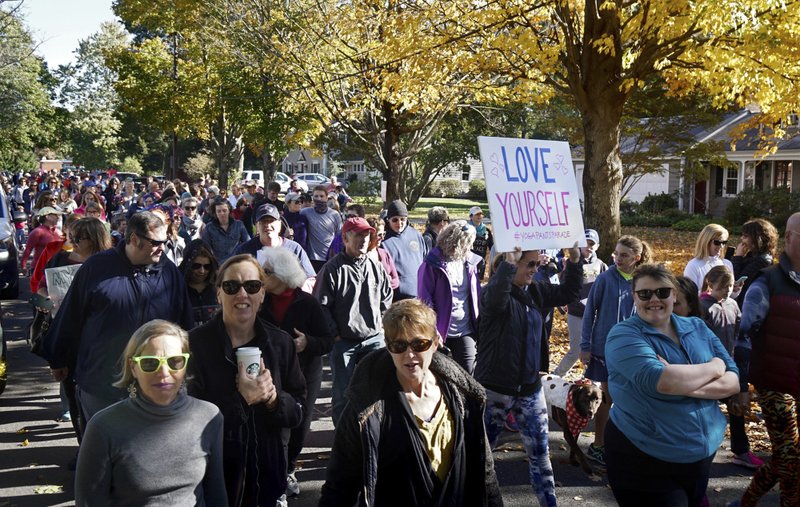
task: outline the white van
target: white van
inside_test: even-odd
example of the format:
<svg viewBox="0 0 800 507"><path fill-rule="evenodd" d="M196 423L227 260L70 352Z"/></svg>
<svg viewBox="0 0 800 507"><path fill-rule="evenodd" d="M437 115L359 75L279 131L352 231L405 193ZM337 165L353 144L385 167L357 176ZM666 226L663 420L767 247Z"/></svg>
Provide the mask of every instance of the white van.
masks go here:
<svg viewBox="0 0 800 507"><path fill-rule="evenodd" d="M241 184L248 180L253 180L257 186L264 188L266 186L266 182L264 180L264 172L259 170L260 171L252 171L244 170L241 178L240 183Z"/></svg>

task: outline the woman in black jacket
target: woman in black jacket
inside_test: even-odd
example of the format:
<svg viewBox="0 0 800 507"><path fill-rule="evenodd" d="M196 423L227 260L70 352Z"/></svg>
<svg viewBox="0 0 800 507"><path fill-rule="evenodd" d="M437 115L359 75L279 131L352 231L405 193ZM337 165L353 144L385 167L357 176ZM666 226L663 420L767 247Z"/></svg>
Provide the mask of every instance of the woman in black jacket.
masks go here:
<svg viewBox="0 0 800 507"><path fill-rule="evenodd" d="M742 289L736 299L741 309L746 291L756 278L760 270L772 265L776 252L778 240L778 233L775 227L768 221L760 218L748 221L742 227L741 239L735 250L732 260L734 271L734 279L737 280L746 275L747 278Z"/></svg>
<svg viewBox="0 0 800 507"><path fill-rule="evenodd" d="M579 265L580 253L577 244L571 249L562 284L554 285L533 280L539 265L539 250L523 251L518 247L513 252L498 254L493 263L493 274L480 296L480 340L474 377L486 388L487 404L485 419L488 441L494 446L510 411L519 425L528 457L533 489L541 506L554 507L556 503L554 477L548 449L548 416L539 371L549 371L549 364L542 364L541 344L544 339L544 324L540 308L566 305L578 301L583 272Z"/></svg>
<svg viewBox="0 0 800 507"><path fill-rule="evenodd" d="M295 427L302 421L305 392L305 384L292 339L283 331L256 317L264 298L266 276L257 261L249 254L230 257L220 268L216 284L222 309L212 320L190 332L189 337L192 359L189 364L189 395L216 404L224 416L223 453L225 483L230 506L274 506L286 489L286 456L281 435L282 429ZM237 361L235 351L241 347L259 347L262 357L259 375L249 376L243 364Z"/></svg>
<svg viewBox="0 0 800 507"><path fill-rule="evenodd" d="M486 400L483 388L455 362L437 351L442 341L436 330L436 314L417 298L393 303L382 318L387 348L374 351L358 363L347 392L348 403L337 425L332 453L319 505L324 506L373 506L393 505L458 506L503 505L483 424L483 416Z"/></svg>
<svg viewBox="0 0 800 507"><path fill-rule="evenodd" d="M264 254L263 270L267 276L265 286L266 298L259 315L266 321L279 327L292 337L295 344L301 369L305 378L307 394L305 402L303 420L300 425L292 429L288 446L287 489L287 496L299 495L300 489L295 475L296 461L301 452L312 421L313 408L320 391L323 367L322 356L330 352L333 346L334 337L327 325L321 306L315 298L301 289L307 278L307 274L300 264L298 257L289 250L282 248L268 248L263 250Z"/></svg>

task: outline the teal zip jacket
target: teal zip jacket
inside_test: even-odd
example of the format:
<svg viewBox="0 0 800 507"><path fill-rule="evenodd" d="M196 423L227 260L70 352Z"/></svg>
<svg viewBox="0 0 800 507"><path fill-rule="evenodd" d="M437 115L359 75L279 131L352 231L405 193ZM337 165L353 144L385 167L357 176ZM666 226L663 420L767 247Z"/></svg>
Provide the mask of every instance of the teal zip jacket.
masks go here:
<svg viewBox="0 0 800 507"><path fill-rule="evenodd" d="M660 460L675 463L692 463L706 458L715 453L723 439L727 422L719 407L718 401L658 393L657 386L664 368L657 355L671 364L702 364L717 356L725 362L727 371L739 372L736 365L716 335L698 318L686 318L672 315L671 319L680 341L680 347L636 315L612 328L606 343L605 356L609 374L609 389L614 402L610 414L611 420L633 444L643 452Z"/></svg>

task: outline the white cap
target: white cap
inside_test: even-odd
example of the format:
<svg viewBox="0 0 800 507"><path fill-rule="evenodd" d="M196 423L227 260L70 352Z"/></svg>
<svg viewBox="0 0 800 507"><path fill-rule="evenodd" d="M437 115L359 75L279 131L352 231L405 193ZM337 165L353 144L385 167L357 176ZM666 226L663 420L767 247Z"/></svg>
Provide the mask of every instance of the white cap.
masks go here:
<svg viewBox="0 0 800 507"><path fill-rule="evenodd" d="M469 211L469 215L472 216L476 214L483 214L483 212L480 206L472 206Z"/></svg>

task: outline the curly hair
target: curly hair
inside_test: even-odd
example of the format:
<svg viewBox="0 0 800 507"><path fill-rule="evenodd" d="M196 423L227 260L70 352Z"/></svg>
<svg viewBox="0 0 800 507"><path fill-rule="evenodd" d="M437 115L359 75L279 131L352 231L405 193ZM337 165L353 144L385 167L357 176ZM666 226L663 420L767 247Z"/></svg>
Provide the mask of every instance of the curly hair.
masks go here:
<svg viewBox="0 0 800 507"><path fill-rule="evenodd" d="M476 234L476 229L464 220L457 220L444 227L438 236L436 245L441 251L446 261L465 260L475 240Z"/></svg>
<svg viewBox="0 0 800 507"><path fill-rule="evenodd" d="M775 257L777 253L778 236L778 232L774 225L765 219L757 218L749 221L744 224L741 232L742 236L748 236L751 240L755 251L759 254L769 254Z"/></svg>
<svg viewBox="0 0 800 507"><path fill-rule="evenodd" d="M269 269L276 278L290 288L294 289L302 286L308 277L306 273L301 266L297 255L284 248L265 248L263 251L265 259L263 266L265 272Z"/></svg>

